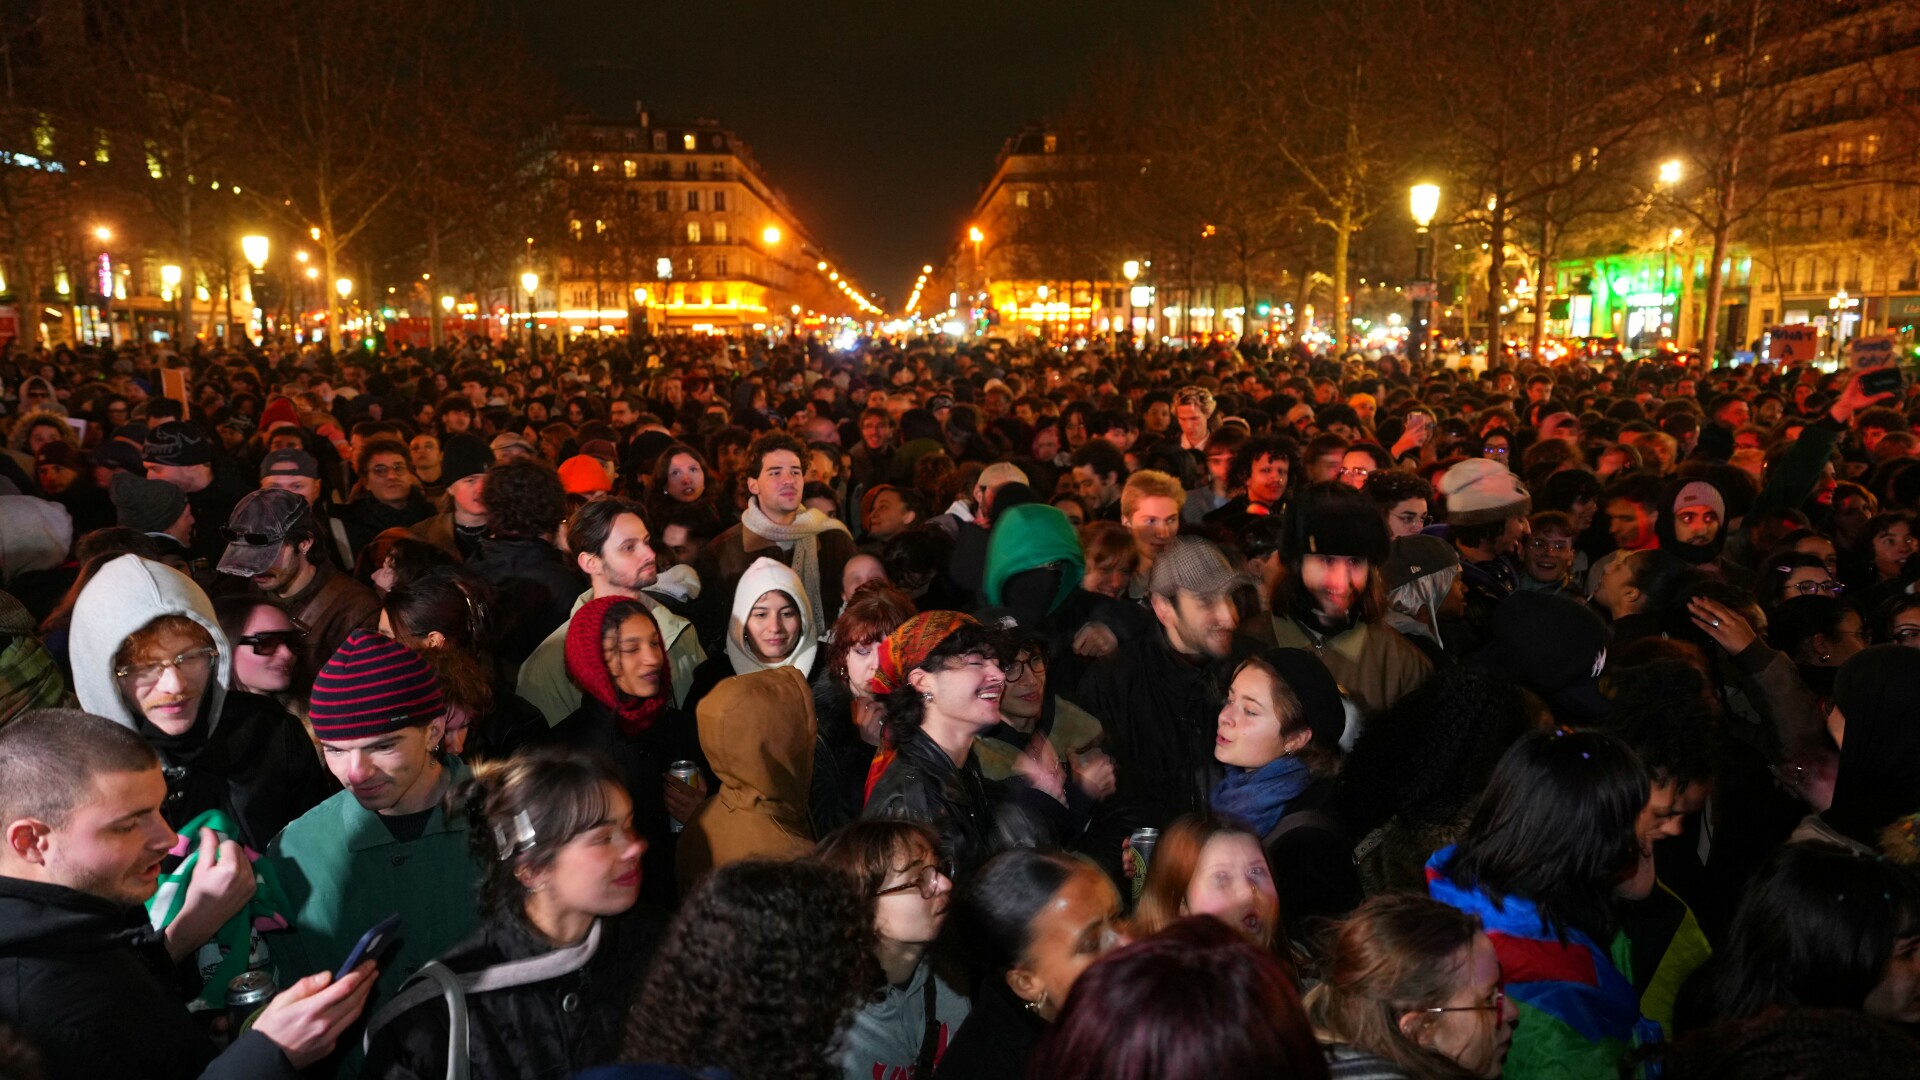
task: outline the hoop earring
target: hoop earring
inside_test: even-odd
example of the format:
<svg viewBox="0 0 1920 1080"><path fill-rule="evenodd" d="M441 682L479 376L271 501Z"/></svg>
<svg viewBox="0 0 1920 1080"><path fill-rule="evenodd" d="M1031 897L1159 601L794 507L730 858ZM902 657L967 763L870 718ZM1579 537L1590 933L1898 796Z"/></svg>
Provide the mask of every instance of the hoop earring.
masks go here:
<svg viewBox="0 0 1920 1080"><path fill-rule="evenodd" d="M1025 1002L1024 1006L1028 1011L1037 1015L1041 1009L1045 1007L1048 995L1044 988L1038 1000Z"/></svg>

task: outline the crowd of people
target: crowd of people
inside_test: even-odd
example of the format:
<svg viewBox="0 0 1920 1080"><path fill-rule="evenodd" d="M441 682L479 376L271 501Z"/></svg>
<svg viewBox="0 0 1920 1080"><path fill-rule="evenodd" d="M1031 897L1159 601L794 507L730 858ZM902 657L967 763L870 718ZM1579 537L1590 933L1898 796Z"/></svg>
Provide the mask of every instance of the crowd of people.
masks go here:
<svg viewBox="0 0 1920 1080"><path fill-rule="evenodd" d="M479 339L432 351L16 349L0 378L0 1077L732 1078L738 1080L1291 1077L1381 1080L1920 1077L1920 591L1920 393L1809 365L1708 367L1684 357L1517 362L1239 347L864 340L844 351L816 341L682 337L578 342L550 357Z"/></svg>

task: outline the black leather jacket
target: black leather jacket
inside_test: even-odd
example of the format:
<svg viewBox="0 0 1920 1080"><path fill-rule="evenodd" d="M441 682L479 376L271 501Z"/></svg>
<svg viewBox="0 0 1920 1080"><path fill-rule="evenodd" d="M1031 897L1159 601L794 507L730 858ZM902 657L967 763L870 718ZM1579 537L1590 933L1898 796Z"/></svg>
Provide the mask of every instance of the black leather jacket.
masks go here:
<svg viewBox="0 0 1920 1080"><path fill-rule="evenodd" d="M986 781L975 753L970 749L965 761L956 767L946 753L923 732L916 732L899 750L873 788L862 816L916 820L930 825L942 835L944 850L963 877L999 851L1017 847L1062 847L1085 825L1085 806L1076 812L1022 780Z"/></svg>

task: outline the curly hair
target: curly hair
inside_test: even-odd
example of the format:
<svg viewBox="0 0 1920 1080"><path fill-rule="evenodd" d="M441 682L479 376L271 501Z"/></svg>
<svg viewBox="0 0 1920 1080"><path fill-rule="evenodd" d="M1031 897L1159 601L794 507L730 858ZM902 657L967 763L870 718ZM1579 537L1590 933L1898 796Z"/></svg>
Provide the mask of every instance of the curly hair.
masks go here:
<svg viewBox="0 0 1920 1080"><path fill-rule="evenodd" d="M1004 659L1005 644L1000 634L976 624L958 626L936 645L918 667L924 671L943 671L953 666L954 662L974 653L980 653L999 661ZM884 723L896 746L901 746L919 730L924 717L925 703L920 693L909 685L903 685L880 699L884 713Z"/></svg>
<svg viewBox="0 0 1920 1080"><path fill-rule="evenodd" d="M841 1033L875 981L874 901L858 894L846 873L812 861L746 860L719 868L697 884L675 916L631 1011L623 1051L627 1060L726 1069L742 1080L835 1080L843 1074L833 1055Z"/></svg>
<svg viewBox="0 0 1920 1080"><path fill-rule="evenodd" d="M833 625L832 636L826 655L826 669L832 679L844 686L848 684L847 656L856 647L874 644L885 639L893 630L916 614L911 598L884 582L870 581L862 584L848 601Z"/></svg>
<svg viewBox="0 0 1920 1080"><path fill-rule="evenodd" d="M553 534L567 514L566 493L557 473L549 464L523 459L497 464L487 472L483 482L482 499L487 509L489 522L496 535L535 538Z"/></svg>

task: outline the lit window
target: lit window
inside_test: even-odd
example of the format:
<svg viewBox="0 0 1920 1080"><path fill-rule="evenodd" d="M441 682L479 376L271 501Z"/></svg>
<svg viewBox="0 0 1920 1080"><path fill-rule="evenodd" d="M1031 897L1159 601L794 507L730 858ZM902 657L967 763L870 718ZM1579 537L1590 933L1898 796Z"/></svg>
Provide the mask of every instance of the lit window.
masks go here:
<svg viewBox="0 0 1920 1080"><path fill-rule="evenodd" d="M1058 139L1056 134L1048 134L1044 136L1043 147L1045 153L1050 154L1057 152Z"/></svg>
<svg viewBox="0 0 1920 1080"><path fill-rule="evenodd" d="M697 148L697 140L695 134L689 133L683 136L683 146L686 151L695 151Z"/></svg>
<svg viewBox="0 0 1920 1080"><path fill-rule="evenodd" d="M569 176L577 176L579 173L579 161L576 159L568 159L567 164L567 168Z"/></svg>
<svg viewBox="0 0 1920 1080"><path fill-rule="evenodd" d="M702 238L702 232L701 225L698 221L687 222L687 239L689 243L697 244L701 242Z"/></svg>
<svg viewBox="0 0 1920 1080"><path fill-rule="evenodd" d="M1030 193L1025 190L1019 190L1015 192L1015 203L1018 208L1027 208L1030 204Z"/></svg>
<svg viewBox="0 0 1920 1080"><path fill-rule="evenodd" d="M638 172L637 163L631 159L623 160L623 174L625 178L630 179L635 178Z"/></svg>
<svg viewBox="0 0 1920 1080"><path fill-rule="evenodd" d="M727 223L723 221L716 221L713 226L713 239L715 243L723 244L728 242L729 232Z"/></svg>

